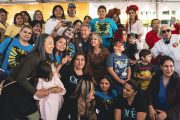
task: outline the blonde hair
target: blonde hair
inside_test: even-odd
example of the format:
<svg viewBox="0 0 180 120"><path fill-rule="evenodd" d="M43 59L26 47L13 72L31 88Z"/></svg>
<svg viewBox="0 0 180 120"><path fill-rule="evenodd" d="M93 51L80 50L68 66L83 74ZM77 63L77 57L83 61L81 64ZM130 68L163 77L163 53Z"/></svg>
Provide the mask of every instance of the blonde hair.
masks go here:
<svg viewBox="0 0 180 120"><path fill-rule="evenodd" d="M95 32L91 32L89 36L91 41L93 38L98 38L98 39L100 43L101 44L102 44L102 40L101 36L97 35L99 34Z"/></svg>

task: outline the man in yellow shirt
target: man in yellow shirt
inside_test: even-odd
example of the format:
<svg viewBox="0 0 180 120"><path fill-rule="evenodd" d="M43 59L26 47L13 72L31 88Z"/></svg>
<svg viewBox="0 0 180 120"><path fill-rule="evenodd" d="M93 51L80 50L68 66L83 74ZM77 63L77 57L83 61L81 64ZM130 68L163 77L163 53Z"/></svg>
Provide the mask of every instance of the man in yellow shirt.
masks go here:
<svg viewBox="0 0 180 120"><path fill-rule="evenodd" d="M74 22L75 20L79 20L79 19L76 15L75 17L76 13L76 5L73 3L69 3L67 11L68 15L66 15L66 19L69 21Z"/></svg>
<svg viewBox="0 0 180 120"><path fill-rule="evenodd" d="M7 22L6 24L8 13L5 9L1 8L0 9L0 44L4 39L5 38L4 35L6 30L8 26Z"/></svg>

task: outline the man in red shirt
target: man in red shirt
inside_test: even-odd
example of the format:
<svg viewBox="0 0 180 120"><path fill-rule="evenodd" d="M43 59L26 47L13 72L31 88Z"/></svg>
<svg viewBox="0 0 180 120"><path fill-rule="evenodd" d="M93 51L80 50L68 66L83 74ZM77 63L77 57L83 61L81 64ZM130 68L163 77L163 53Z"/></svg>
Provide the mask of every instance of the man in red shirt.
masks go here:
<svg viewBox="0 0 180 120"><path fill-rule="evenodd" d="M160 40L160 37L158 37L158 34L160 30L160 20L158 19L153 19L151 22L151 24L152 30L150 31L146 34L146 39L145 37L146 42L149 47L150 50L154 45L156 42Z"/></svg>

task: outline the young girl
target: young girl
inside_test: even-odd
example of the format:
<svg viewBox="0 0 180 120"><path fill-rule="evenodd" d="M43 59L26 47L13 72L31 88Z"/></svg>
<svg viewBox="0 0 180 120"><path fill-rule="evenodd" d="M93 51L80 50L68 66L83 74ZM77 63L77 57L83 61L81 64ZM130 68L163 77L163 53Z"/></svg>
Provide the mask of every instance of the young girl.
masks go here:
<svg viewBox="0 0 180 120"><path fill-rule="evenodd" d="M78 120L97 120L97 119L95 111L95 107L94 92L94 86L92 81L86 80L81 80L78 84L74 94L77 98L77 102L78 108L77 107L78 115Z"/></svg>
<svg viewBox="0 0 180 120"><path fill-rule="evenodd" d="M96 108L96 111L98 120L113 120L114 118L114 111L113 107L114 99L117 95L116 90L113 89L111 79L109 76L102 76L99 82L96 90L95 91Z"/></svg>
<svg viewBox="0 0 180 120"><path fill-rule="evenodd" d="M60 80L56 71L49 63L45 62L44 62L40 65L39 69L38 78L37 90L41 89L45 89L48 94L49 92L49 95L45 97L41 98L40 98L35 95L34 94L34 99L39 100L39 104L40 108L41 119L46 120L57 120L58 113L64 101L63 96L66 92L64 86Z"/></svg>

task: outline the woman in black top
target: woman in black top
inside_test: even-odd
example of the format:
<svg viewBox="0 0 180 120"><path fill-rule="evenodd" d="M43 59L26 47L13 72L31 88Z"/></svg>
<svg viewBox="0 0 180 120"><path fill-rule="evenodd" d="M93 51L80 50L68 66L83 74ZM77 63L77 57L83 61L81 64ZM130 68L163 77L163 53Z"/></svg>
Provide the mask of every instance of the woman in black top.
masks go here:
<svg viewBox="0 0 180 120"><path fill-rule="evenodd" d="M1 108L0 113L2 113L2 115L0 115L1 120L9 120L18 119L25 120L23 119L37 120L39 119L39 115L38 110L36 103L36 102L33 98L34 94L39 97L41 98L46 96L49 94L46 89L36 90L36 85L37 81L36 76L39 65L42 61L46 61L50 60L50 59L49 55L53 53L52 52L54 47L54 42L52 37L47 34L42 34L37 38L36 43L33 49L29 55L17 66L15 68L12 72L7 78L6 83L5 81L6 86L9 83L14 82L16 82L11 84L4 88L2 92L1 101Z"/></svg>
<svg viewBox="0 0 180 120"><path fill-rule="evenodd" d="M59 120L76 120L77 118L77 100L73 99L70 98L70 97L75 90L77 85L81 79L87 79L87 75L84 74L85 60L85 55L81 53L77 53L77 54L74 58L72 62L72 65L71 63L67 65L68 64L63 65L61 69L60 70L61 80L64 85L64 86L66 89L66 95L64 97L64 103L60 111L59 118Z"/></svg>
<svg viewBox="0 0 180 120"><path fill-rule="evenodd" d="M148 109L146 99L139 89L140 89L137 84L134 80L130 80L124 85L123 92L122 96L117 97L117 99L115 101L115 120L145 120L146 116L147 110Z"/></svg>
<svg viewBox="0 0 180 120"><path fill-rule="evenodd" d="M167 56L162 56L160 59L160 66L161 70L160 72L155 74L152 78L147 89L147 93L149 109L149 116L151 120L157 120L155 119L162 120L180 120L180 78L178 74L174 71L174 61L171 57Z"/></svg>

